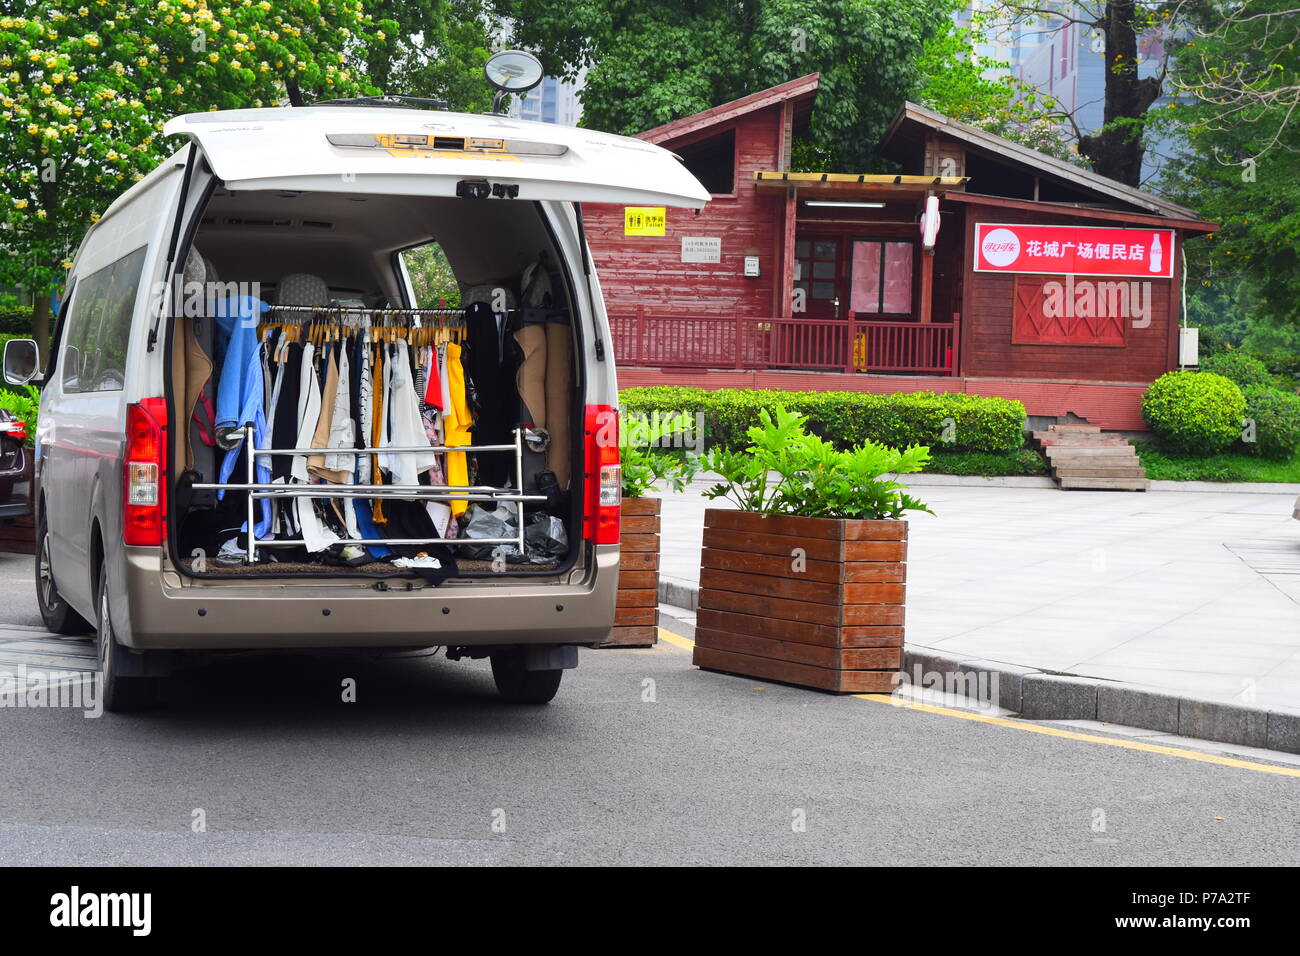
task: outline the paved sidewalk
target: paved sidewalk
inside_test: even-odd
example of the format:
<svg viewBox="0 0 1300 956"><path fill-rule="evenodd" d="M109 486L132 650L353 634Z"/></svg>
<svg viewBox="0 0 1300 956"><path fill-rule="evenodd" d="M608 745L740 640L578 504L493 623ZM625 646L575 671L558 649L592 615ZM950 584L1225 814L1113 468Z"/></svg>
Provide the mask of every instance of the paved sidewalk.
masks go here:
<svg viewBox="0 0 1300 956"><path fill-rule="evenodd" d="M910 521L906 640L910 648L1134 684L1191 697L1300 712L1300 522L1291 518L1295 495L1230 492L1149 491L1145 493L1062 491L1035 488L929 487L916 490L938 515L916 515ZM697 587L704 508L721 505L701 497L699 482L683 495L664 495L662 578Z"/></svg>

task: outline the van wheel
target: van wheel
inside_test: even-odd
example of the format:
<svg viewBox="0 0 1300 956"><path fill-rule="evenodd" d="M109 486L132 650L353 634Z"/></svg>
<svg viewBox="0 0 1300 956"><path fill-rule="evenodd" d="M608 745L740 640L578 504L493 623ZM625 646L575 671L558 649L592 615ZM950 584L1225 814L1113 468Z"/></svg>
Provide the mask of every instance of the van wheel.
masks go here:
<svg viewBox="0 0 1300 956"><path fill-rule="evenodd" d="M523 654L516 650L509 650L491 654L491 663L494 680L500 696L507 702L515 704L541 705L549 702L556 696L564 671L560 669L546 670L525 670Z"/></svg>
<svg viewBox="0 0 1300 956"><path fill-rule="evenodd" d="M48 529L43 510L38 519L35 559L35 577L39 610L44 624L50 631L61 635L87 634L95 629L65 601L61 598L53 576Z"/></svg>
<svg viewBox="0 0 1300 956"><path fill-rule="evenodd" d="M113 712L125 712L143 709L155 703L157 695L156 679L136 677L124 677L120 675L124 658L129 652L117 642L109 611L107 560L101 564L99 576L98 601L98 638L100 693L105 711Z"/></svg>

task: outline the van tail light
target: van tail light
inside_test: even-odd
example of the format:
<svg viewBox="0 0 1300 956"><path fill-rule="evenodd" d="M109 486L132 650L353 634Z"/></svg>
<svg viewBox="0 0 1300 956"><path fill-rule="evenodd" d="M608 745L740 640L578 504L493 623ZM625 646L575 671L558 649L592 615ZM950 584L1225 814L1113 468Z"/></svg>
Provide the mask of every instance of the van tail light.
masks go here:
<svg viewBox="0 0 1300 956"><path fill-rule="evenodd" d="M8 434L6 435L15 441L22 443L26 441L27 435L25 421L0 422L0 433Z"/></svg>
<svg viewBox="0 0 1300 956"><path fill-rule="evenodd" d="M595 544L619 544L621 492L621 470L619 450L619 423L617 410L610 405L589 405L585 407L584 424L585 445L584 520L583 538Z"/></svg>
<svg viewBox="0 0 1300 956"><path fill-rule="evenodd" d="M165 398L148 398L127 407L123 486L124 490L123 529L124 544L134 546L161 546L165 538L166 492L166 440L167 410Z"/></svg>

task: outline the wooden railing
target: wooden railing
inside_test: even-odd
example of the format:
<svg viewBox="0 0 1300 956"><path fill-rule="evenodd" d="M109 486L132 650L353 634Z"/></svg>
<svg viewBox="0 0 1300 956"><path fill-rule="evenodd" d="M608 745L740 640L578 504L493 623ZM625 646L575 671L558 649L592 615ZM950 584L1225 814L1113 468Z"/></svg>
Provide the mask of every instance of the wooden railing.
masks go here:
<svg viewBox="0 0 1300 956"><path fill-rule="evenodd" d="M771 369L952 375L957 367L959 316L954 313L952 322L926 323L899 321L815 320L796 318L743 318L717 315L661 316L640 313L632 315L611 315L610 321L616 360L621 365L635 367L765 370Z"/></svg>

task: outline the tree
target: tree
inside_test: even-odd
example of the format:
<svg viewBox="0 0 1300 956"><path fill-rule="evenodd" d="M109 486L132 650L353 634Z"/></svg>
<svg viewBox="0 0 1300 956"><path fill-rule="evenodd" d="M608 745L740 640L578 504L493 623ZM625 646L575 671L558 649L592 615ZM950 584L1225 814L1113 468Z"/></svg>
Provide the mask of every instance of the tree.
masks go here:
<svg viewBox="0 0 1300 956"><path fill-rule="evenodd" d="M1235 301L1249 304L1249 340L1279 348L1294 340L1294 330L1300 326L1300 119L1300 9L1282 0L1252 1L1197 10L1185 41L1176 51L1172 83L1184 98L1165 111L1165 124L1186 134L1188 153L1166 178L1169 190L1208 219L1221 223L1221 231L1207 242L1189 245L1189 270L1206 281L1241 290Z"/></svg>
<svg viewBox="0 0 1300 956"><path fill-rule="evenodd" d="M487 0L367 0L367 10L373 18L396 25L381 42L370 45L365 61L365 73L370 82L382 92L445 99L453 111L486 112L492 104L492 91L483 78L483 68L491 52L493 36L499 34L501 23L493 14Z"/></svg>
<svg viewBox="0 0 1300 956"><path fill-rule="evenodd" d="M386 36L356 2L305 0L232 0L220 6L207 0L162 0L150 5L127 0L88 0L81 6L61 0L18 0L19 13L0 17L0 150L5 159L0 177L0 284L21 285L35 296L32 333L43 349L48 335L50 295L59 287L82 235L121 190L151 169L176 145L160 142L159 133L166 118L184 112L266 105L309 94L337 96L368 89L355 64L371 42L382 42Z"/></svg>
<svg viewBox="0 0 1300 956"><path fill-rule="evenodd" d="M1068 25L1096 33L1105 62L1102 127L1093 132L1082 131L1072 113L1062 110L1047 113L1071 126L1081 153L1097 173L1133 187L1141 186L1145 135L1149 111L1162 95L1168 66L1162 62L1151 75L1141 75L1139 51L1142 35L1155 32L1165 36L1177 22L1171 10L1183 10L1185 3L1141 4L1134 0L1066 2L1062 0L996 0L987 18L1016 25L1045 24L1060 32Z"/></svg>
<svg viewBox="0 0 1300 956"><path fill-rule="evenodd" d="M924 80L916 95L921 104L957 120L1073 163L1082 163L1081 159L1053 116L1058 109L1058 102L1010 75L1009 64L976 54L977 43L974 31L950 21L948 29L927 42L917 66Z"/></svg>
<svg viewBox="0 0 1300 956"><path fill-rule="evenodd" d="M438 243L432 242L402 252L402 258L410 279L415 296L415 301L420 308L439 308L442 301L452 308L458 307L460 302L460 288L446 255Z"/></svg>
<svg viewBox="0 0 1300 956"><path fill-rule="evenodd" d="M922 4L909 0L829 0L815 4L790 0L671 0L653 5L631 0L579 0L561 5L549 0L497 0L497 11L513 20L515 41L539 54L549 73L572 78L585 66L588 71L582 97L585 125L629 135L815 71L821 73L821 98L831 106L814 111L802 158L823 168L866 171L881 166L875 149L902 101L922 84L919 62L928 40L946 31L951 9L947 4Z"/></svg>

